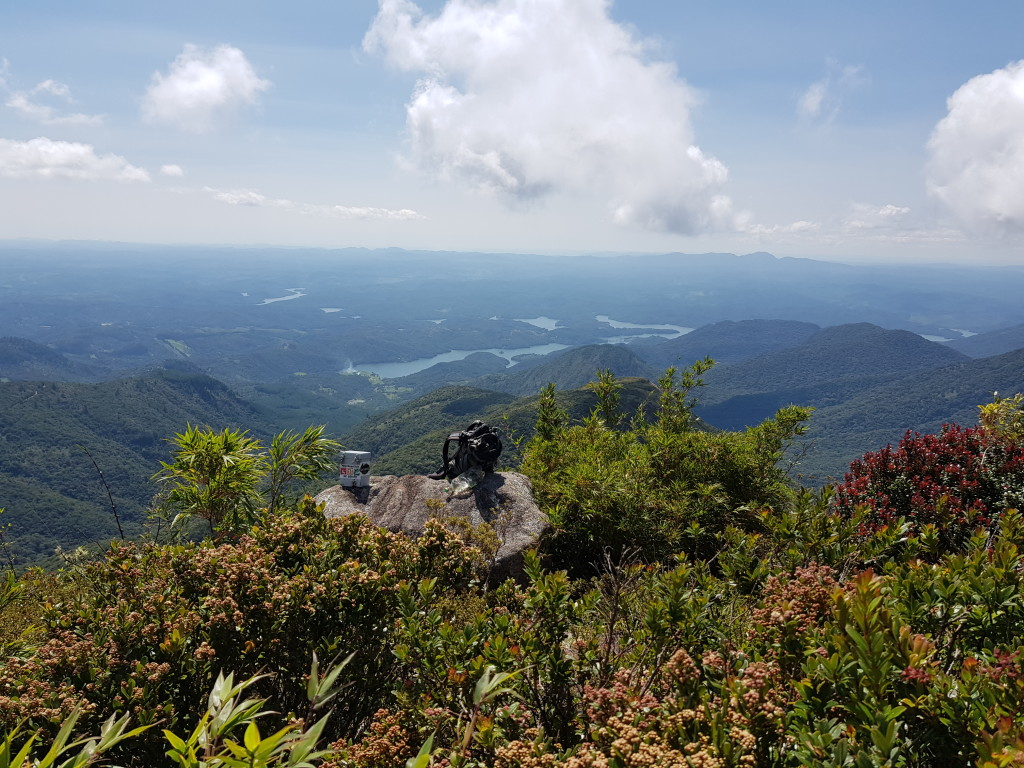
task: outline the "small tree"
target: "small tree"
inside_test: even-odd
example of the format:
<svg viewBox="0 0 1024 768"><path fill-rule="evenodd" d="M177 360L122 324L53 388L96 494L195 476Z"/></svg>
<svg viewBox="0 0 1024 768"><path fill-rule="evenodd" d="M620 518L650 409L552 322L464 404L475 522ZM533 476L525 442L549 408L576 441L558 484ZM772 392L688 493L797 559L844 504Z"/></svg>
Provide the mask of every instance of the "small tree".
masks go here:
<svg viewBox="0 0 1024 768"><path fill-rule="evenodd" d="M594 414L599 416L607 428L612 429L616 428L621 420L621 413L619 408L621 385L609 368L597 372L597 380L588 384L586 388L595 393L597 400Z"/></svg>
<svg viewBox="0 0 1024 768"><path fill-rule="evenodd" d="M554 383L549 383L541 390L535 429L535 436L541 440L550 441L567 426L569 419L567 412L557 404Z"/></svg>
<svg viewBox="0 0 1024 768"><path fill-rule="evenodd" d="M286 430L274 437L269 448L269 470L267 475L268 487L268 509L272 514L278 509L286 487L297 481L313 480L335 467L336 455L342 447L338 441L324 437L325 426L309 426L302 434Z"/></svg>
<svg viewBox="0 0 1024 768"><path fill-rule="evenodd" d="M188 425L185 431L168 440L174 448L173 462L161 462L162 468L153 478L170 485L167 501L179 511L175 524L184 519L196 517L206 521L212 537L218 538L223 527L234 527L249 522L263 500L258 487L267 467L261 443L244 431L236 431L229 428L217 432L208 427L201 428Z"/></svg>
<svg viewBox="0 0 1024 768"><path fill-rule="evenodd" d="M659 395L659 404L658 423L664 429L670 432L680 432L689 430L692 425L692 410L696 403L695 390L704 385L702 376L714 366L714 361L708 356L679 372L675 367L669 367L658 381ZM675 380L677 373L680 373L679 381Z"/></svg>

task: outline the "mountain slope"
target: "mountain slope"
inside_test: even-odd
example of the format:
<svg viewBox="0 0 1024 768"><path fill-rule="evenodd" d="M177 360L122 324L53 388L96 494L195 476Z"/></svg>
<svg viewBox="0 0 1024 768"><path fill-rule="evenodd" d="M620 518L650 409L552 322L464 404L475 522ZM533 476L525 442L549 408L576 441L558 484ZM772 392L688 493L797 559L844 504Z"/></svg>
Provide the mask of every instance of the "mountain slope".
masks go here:
<svg viewBox="0 0 1024 768"><path fill-rule="evenodd" d="M931 370L967 360L966 356L907 331L889 330L865 323L827 328L816 333L799 346L766 354L740 363L716 367L705 377L707 384L696 412L707 421L721 428L736 429L757 423L770 416L780 407L792 403L822 407L838 403L876 385L899 378L914 372Z"/></svg>
<svg viewBox="0 0 1024 768"><path fill-rule="evenodd" d="M946 342L946 346L975 358L989 357L1024 348L1024 324L1010 327L979 334Z"/></svg>
<svg viewBox="0 0 1024 768"><path fill-rule="evenodd" d="M1024 390L1024 349L1005 354L918 373L867 389L846 401L819 409L813 416L803 443L808 452L802 464L804 472L821 480L830 476L841 478L851 460L888 444L896 444L908 430L925 433L939 431L944 423L977 424L977 406L992 401L993 391L1007 396Z"/></svg>
<svg viewBox="0 0 1024 768"><path fill-rule="evenodd" d="M744 320L740 321L724 321L700 327L687 334L662 342L637 347L637 353L652 366L661 370L671 366L679 368L687 366L697 360L710 356L719 364L740 362L767 353L799 345L821 329L816 324L786 320Z"/></svg>
<svg viewBox="0 0 1024 768"><path fill-rule="evenodd" d="M0 342L0 380L33 381L88 381L96 378L95 373L85 365L73 362L63 355L45 346L24 338L12 337L1 337Z"/></svg>
<svg viewBox="0 0 1024 768"><path fill-rule="evenodd" d="M495 407L510 404L516 398L508 394L469 386L452 385L443 387L382 414L370 416L359 426L341 438L346 449L372 452L374 459L395 450L428 433L439 431L445 434L459 430Z"/></svg>
<svg viewBox="0 0 1024 768"><path fill-rule="evenodd" d="M611 370L617 377L655 379L659 373L641 358L633 348L625 345L596 344L578 347L551 354L518 370L481 377L472 382L474 385L522 396L536 395L549 383L554 383L556 390L573 390L595 380L597 371Z"/></svg>
<svg viewBox="0 0 1024 768"><path fill-rule="evenodd" d="M7 508L2 521L11 525L6 537L21 565L51 557L55 547L73 548L84 543L105 542L118 534L104 489L85 448L97 463L111 489L127 536L140 532L145 509L157 489L149 480L171 453L165 439L183 430L187 423L248 428L263 437L269 432L250 405L236 397L225 385L207 376L166 370L146 376L94 384L35 382L0 382L0 507Z"/></svg>
<svg viewBox="0 0 1024 768"><path fill-rule="evenodd" d="M366 425L342 439L347 448L357 450L374 450L372 474L420 474L432 472L441 465L443 441L447 435L465 428L470 422L480 419L500 428L504 448L500 466L513 466L516 460L517 444L532 437L540 394L520 398L470 387L447 387L398 407L389 413L368 419ZM655 387L646 379L628 378L621 381L620 403L621 411L631 417L642 405L646 413L654 413ZM556 392L556 400L575 422L591 414L597 398L587 388Z"/></svg>

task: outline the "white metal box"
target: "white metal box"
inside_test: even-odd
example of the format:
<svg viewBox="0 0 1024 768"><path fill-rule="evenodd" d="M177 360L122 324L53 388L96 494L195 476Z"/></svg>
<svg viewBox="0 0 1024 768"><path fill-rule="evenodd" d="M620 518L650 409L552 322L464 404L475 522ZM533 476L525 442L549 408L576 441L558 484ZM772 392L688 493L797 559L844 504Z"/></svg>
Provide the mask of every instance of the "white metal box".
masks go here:
<svg viewBox="0 0 1024 768"><path fill-rule="evenodd" d="M370 460L371 456L370 452L354 451L346 451L342 453L342 458L339 468L339 484L344 487L362 488L370 486Z"/></svg>

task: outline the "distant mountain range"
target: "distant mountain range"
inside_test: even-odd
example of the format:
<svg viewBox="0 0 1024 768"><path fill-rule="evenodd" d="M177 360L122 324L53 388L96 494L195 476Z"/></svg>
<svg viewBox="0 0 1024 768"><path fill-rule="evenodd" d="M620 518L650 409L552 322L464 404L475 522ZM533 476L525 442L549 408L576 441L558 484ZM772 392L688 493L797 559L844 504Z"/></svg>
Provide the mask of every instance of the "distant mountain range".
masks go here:
<svg viewBox="0 0 1024 768"><path fill-rule="evenodd" d="M239 386L275 383L296 375L333 377L353 366L428 359L452 351L516 350L556 344L574 347L648 333L640 324L702 328L705 333L677 339L650 365L685 364L713 348L723 363L761 354L798 339L808 323L823 327L863 322L976 344L958 337L974 332L980 336L1024 323L1024 306L1018 298L1024 270L1018 267L866 266L777 257L767 253L730 253L544 257L539 255L419 252L396 249L227 249L95 245L54 246L0 243L0 334L32 341L87 368L92 380L136 375L173 358L186 361L214 378ZM750 320L790 321L759 340L756 325L732 334L714 324ZM709 347L698 343L721 331L724 336ZM21 378L30 372L0 372L0 377ZM723 345L731 337L736 349Z"/></svg>
<svg viewBox="0 0 1024 768"><path fill-rule="evenodd" d="M812 323L784 320L744 320L740 321L723 321L700 327L689 333L667 341L638 347L637 353L651 365L662 370L670 366L684 367L696 360L711 357L719 364L737 363L771 352L797 346L819 331L820 327Z"/></svg>
<svg viewBox="0 0 1024 768"><path fill-rule="evenodd" d="M780 407L792 403L813 405L818 408L839 403L868 388L909 374L948 366L968 359L965 355L906 331L885 329L863 323L829 328L818 331L799 344L715 369L706 376L707 384L698 413L709 422L726 429L737 429L757 423L773 414Z"/></svg>

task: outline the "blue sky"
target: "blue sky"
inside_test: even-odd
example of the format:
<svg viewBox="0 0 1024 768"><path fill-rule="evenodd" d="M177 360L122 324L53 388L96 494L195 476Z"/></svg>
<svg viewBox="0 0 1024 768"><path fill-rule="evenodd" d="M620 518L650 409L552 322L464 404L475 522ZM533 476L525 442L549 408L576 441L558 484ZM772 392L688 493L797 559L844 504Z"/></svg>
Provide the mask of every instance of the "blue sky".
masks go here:
<svg viewBox="0 0 1024 768"><path fill-rule="evenodd" d="M0 11L0 239L31 238L345 247L354 246L525 252L753 251L858 261L949 261L1024 264L1024 5L1017 0L984 2L720 2L560 0L335 0L276 3L182 0L171 4L107 1L11 0Z"/></svg>

